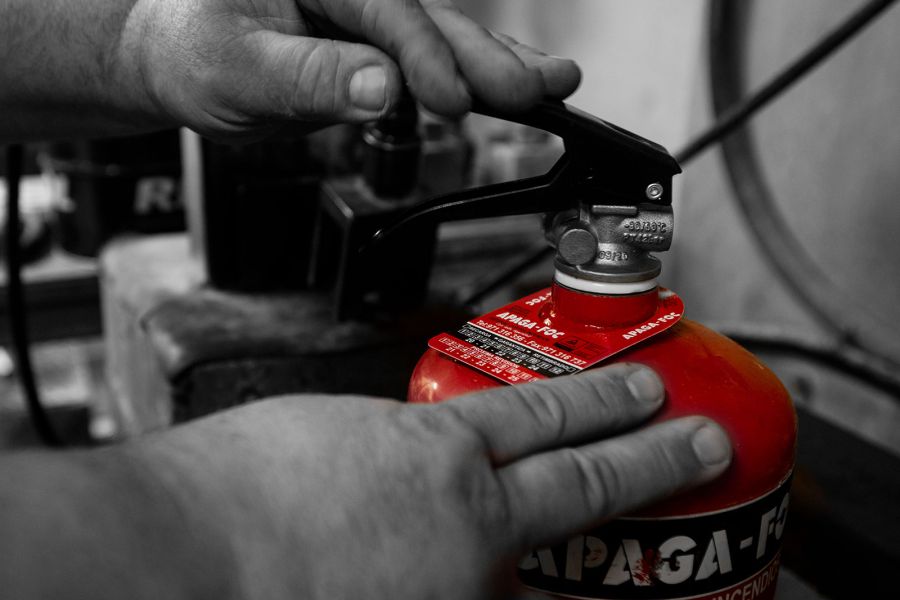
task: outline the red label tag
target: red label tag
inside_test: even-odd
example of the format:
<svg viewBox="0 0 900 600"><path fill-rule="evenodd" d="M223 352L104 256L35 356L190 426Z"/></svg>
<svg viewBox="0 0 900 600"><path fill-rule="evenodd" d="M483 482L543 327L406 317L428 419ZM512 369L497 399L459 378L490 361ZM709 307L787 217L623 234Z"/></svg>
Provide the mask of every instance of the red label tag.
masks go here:
<svg viewBox="0 0 900 600"><path fill-rule="evenodd" d="M559 318L548 325L549 320L540 316L540 311L551 299L550 287L469 321L455 332L439 334L429 341L430 347L452 358L509 384L517 384L539 379L574 373L590 367L618 353L668 329L679 321L683 313L683 302L675 293L663 288L659 289L659 302L656 312L644 322L634 325L601 329L574 325L578 331L571 331L571 323Z"/></svg>

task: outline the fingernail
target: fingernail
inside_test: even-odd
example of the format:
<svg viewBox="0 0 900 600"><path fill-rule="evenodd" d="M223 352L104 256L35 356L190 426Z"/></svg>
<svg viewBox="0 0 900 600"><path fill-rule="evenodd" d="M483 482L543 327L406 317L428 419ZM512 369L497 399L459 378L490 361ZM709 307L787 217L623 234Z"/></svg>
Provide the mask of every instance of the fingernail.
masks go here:
<svg viewBox="0 0 900 600"><path fill-rule="evenodd" d="M349 87L350 100L355 107L368 111L379 111L384 108L386 101L386 75L384 69L380 66L373 65L361 68L353 74L350 80Z"/></svg>
<svg viewBox="0 0 900 600"><path fill-rule="evenodd" d="M726 434L719 426L711 424L704 424L693 434L692 441L692 447L699 461L708 467L712 467L719 466L730 461L732 453L731 445Z"/></svg>
<svg viewBox="0 0 900 600"><path fill-rule="evenodd" d="M644 366L636 365L636 369L626 377L626 385L636 400L647 403L657 404L661 402L664 395L664 386L658 375L650 369Z"/></svg>

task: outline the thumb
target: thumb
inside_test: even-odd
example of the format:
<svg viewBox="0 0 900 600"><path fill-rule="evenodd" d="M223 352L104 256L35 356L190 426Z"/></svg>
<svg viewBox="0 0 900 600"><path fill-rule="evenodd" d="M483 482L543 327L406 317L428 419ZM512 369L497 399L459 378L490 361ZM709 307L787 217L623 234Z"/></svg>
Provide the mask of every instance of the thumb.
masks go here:
<svg viewBox="0 0 900 600"><path fill-rule="evenodd" d="M254 56L252 63L254 75L250 78L258 85L242 87L246 111L267 118L333 122L361 122L381 118L389 113L399 98L403 84L399 68L385 53L369 45L306 37L288 35L270 31L260 31L251 45Z"/></svg>

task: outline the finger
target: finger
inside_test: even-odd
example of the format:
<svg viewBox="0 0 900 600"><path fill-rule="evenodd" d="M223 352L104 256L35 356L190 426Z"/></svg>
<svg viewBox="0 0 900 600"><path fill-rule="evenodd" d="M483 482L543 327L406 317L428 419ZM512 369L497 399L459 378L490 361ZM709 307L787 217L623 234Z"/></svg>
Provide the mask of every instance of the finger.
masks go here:
<svg viewBox="0 0 900 600"><path fill-rule="evenodd" d="M380 50L368 45L287 35L270 31L259 31L247 36L246 46L251 62L252 84L231 87L238 90L237 98L246 112L276 119L361 122L383 117L389 112L399 97L403 85L401 76L394 62Z"/></svg>
<svg viewBox="0 0 900 600"><path fill-rule="evenodd" d="M493 32L494 37L515 53L524 64L540 72L543 79L546 96L561 99L568 97L576 90L581 80L581 72L576 62L569 59L551 56L518 41L507 35Z"/></svg>
<svg viewBox="0 0 900 600"><path fill-rule="evenodd" d="M585 440L589 436L599 437L633 426L647 418L661 406L664 395L663 384L657 375L648 368L637 364L622 363L588 371L578 375L513 386L506 386L452 400L437 408L451 412L477 431L496 464L502 464L525 455L566 444L570 445Z"/></svg>
<svg viewBox="0 0 900 600"><path fill-rule="evenodd" d="M618 437L578 448L568 448L529 457L504 467L497 473L508 497L510 520L519 540L528 547L550 543L577 531L586 529L619 514L630 511L692 485L707 481L722 473L732 459L730 442L721 427L703 417L688 417L662 423Z"/></svg>
<svg viewBox="0 0 900 600"><path fill-rule="evenodd" d="M321 9L326 17L352 34L359 36L380 48L396 60L412 92L425 107L438 114L449 116L458 116L469 110L471 103L467 84L459 73L453 52L444 36L417 0L367 0L355 2L327 2L321 4Z"/></svg>
<svg viewBox="0 0 900 600"><path fill-rule="evenodd" d="M534 68L485 29L464 15L449 1L437 0L426 3L426 10L449 43L461 72L467 81L472 94L492 107L506 111L520 111L528 108L542 99L546 93L541 70Z"/></svg>

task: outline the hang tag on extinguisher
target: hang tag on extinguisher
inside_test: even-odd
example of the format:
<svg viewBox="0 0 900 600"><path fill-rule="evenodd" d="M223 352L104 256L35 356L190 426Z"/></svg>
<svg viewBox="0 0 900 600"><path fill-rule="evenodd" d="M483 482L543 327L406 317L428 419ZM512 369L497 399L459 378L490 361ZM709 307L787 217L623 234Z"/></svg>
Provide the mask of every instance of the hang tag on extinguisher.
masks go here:
<svg viewBox="0 0 900 600"><path fill-rule="evenodd" d="M676 324L683 316L684 306L682 301L673 291L659 287L659 301L655 312L640 323L610 327L589 327L575 323L562 316L546 317L547 304L551 301L551 288L546 288L467 322L456 331L439 334L429 341L429 347L510 385L575 373L591 367L622 351L662 333Z"/></svg>

